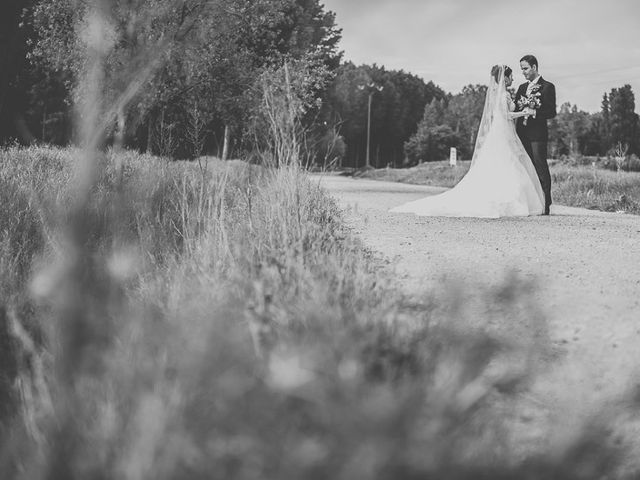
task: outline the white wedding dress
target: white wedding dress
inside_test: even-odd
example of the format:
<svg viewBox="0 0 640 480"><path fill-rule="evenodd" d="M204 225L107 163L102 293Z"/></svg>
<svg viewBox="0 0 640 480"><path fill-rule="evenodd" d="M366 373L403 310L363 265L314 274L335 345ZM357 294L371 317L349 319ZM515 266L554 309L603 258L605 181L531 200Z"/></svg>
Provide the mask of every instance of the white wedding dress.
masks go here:
<svg viewBox="0 0 640 480"><path fill-rule="evenodd" d="M460 182L453 188L441 194L424 198L401 205L390 210L392 212L407 212L422 216L470 217L494 218L512 216L541 215L544 209L544 195L534 166L517 135L511 112L515 109L504 83L504 71L502 67L497 82L492 74L487 92L483 115L480 125L470 169Z"/></svg>

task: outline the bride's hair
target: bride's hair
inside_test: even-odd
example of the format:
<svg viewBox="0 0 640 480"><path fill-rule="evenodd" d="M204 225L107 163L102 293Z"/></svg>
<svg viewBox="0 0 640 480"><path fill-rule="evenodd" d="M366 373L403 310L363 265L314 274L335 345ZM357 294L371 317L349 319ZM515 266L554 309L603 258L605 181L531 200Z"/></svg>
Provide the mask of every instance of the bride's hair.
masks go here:
<svg viewBox="0 0 640 480"><path fill-rule="evenodd" d="M500 69L503 68L504 70L504 77L509 77L512 73L512 69L508 66L504 65L502 66L498 65L494 65L492 68L491 73L497 84L497 82L499 82L500 73Z"/></svg>

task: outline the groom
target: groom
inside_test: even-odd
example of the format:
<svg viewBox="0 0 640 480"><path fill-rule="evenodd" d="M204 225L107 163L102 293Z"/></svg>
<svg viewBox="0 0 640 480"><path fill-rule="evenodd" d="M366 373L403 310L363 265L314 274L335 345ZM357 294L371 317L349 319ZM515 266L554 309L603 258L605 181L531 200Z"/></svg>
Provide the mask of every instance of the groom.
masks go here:
<svg viewBox="0 0 640 480"><path fill-rule="evenodd" d="M521 70L527 82L519 86L516 95L516 110L521 111L527 109L532 110L532 115L524 118L518 118L516 125L516 131L524 147L532 161L540 181L545 198L544 215L548 215L551 202L551 179L547 159L547 153L548 133L547 120L556 117L556 97L554 85L541 77L538 72L538 61L534 55L526 55L520 59Z"/></svg>

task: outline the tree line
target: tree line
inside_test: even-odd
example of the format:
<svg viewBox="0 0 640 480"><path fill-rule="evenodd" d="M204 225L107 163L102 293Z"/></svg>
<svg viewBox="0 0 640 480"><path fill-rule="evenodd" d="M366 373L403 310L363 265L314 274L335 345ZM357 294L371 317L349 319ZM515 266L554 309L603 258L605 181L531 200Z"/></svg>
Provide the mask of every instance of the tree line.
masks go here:
<svg viewBox="0 0 640 480"><path fill-rule="evenodd" d="M635 112L635 97L631 86L627 84L621 87L611 89L609 93L604 93L600 112L592 114L579 110L577 106L566 103L560 106L557 117L551 124L552 149L556 156L566 155L573 156L579 155L592 156L635 154L640 156L640 123L639 116Z"/></svg>
<svg viewBox="0 0 640 480"><path fill-rule="evenodd" d="M471 158L486 93L485 85L468 85L455 95L410 73L343 61L338 45L342 34L333 14L318 0L111 0L110 29L102 34L111 44L104 78L105 103L114 103L113 121L105 142L177 158L193 158L203 154L250 157L273 133L268 122L256 115L269 99L264 90L273 87L274 72L286 64L288 89L300 87L304 103L299 112L302 152L307 162L325 166L365 166L368 145L372 167L402 166L447 158L450 147L457 147L460 158ZM86 64L81 37L86 26L86 2L75 0L5 0L2 6L0 41L0 142L16 139L25 144L40 142L64 145L74 141L73 125L79 114L74 108L83 95L81 77ZM640 129L632 87L625 85L604 95L601 112L589 114L568 103L559 106L557 117L550 124L550 155L605 155L613 151L640 154ZM137 81L143 83L136 94L117 104L124 87Z"/></svg>
<svg viewBox="0 0 640 480"><path fill-rule="evenodd" d="M255 116L262 102L266 77L286 64L297 65L299 76L306 75L305 84L318 100L342 59L337 44L341 35L333 13L326 11L318 0L111 0L105 16L110 22L100 34L106 44L105 74L100 80L104 88L104 107L115 105L114 122L105 143L121 140L127 147L180 158L191 158L203 153L212 153L227 157L233 147L237 153L251 146L257 134L248 127L257 123ZM42 142L64 144L74 141L72 125L78 118L74 106L85 97L87 52L84 37L91 27L87 14L90 2L71 0L8 0L2 5L3 33L0 42L4 56L0 60L2 98L0 105L0 135L3 141L15 138L24 143ZM125 102L117 103L127 88L136 92ZM315 118L310 107L307 118ZM129 88L137 82L140 89Z"/></svg>
<svg viewBox="0 0 640 480"><path fill-rule="evenodd" d="M635 110L635 98L631 86L628 84L604 94L601 111L596 113L585 112L568 102L559 106L557 116L549 122L549 145L550 155L556 158L564 156L622 156L640 153L640 124L639 117ZM445 159L448 155L450 147L456 147L460 156L467 159L471 157L475 142L475 136L481 119L486 86L480 85L470 85L463 88L461 93L433 100L426 107L415 134L404 144L407 161L411 164Z"/></svg>

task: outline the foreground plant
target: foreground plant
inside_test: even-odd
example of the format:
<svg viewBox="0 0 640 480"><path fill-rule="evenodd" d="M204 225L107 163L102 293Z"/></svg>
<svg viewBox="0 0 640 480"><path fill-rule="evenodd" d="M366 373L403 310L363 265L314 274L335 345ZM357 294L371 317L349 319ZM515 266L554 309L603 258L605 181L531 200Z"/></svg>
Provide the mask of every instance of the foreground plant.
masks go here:
<svg viewBox="0 0 640 480"><path fill-rule="evenodd" d="M84 150L43 152L56 160L36 169L14 162L11 167L26 180L13 186L24 201L15 202L27 234L7 237L7 258L27 266L13 277L19 280L3 316L19 365L13 379L20 395L5 434L0 457L1 478L230 478L527 478L590 478L612 469L612 449L593 434L549 447L559 454L549 458L547 450L528 452L527 462L520 461L506 412L526 389L545 348L544 324L532 300L532 286L510 278L504 288L479 295L479 301L490 306L492 325L520 320L526 333L520 343L477 326L484 322L464 314L464 293L445 300L426 292L423 300L407 299L391 285L389 276L344 226L335 204L300 171L294 117L285 115L276 144L292 156L274 161L275 169L203 159L196 166L122 152L106 153L100 147L102 115L90 106L101 102L99 83L89 84L85 115ZM97 35L86 78L100 79L102 49ZM7 156L30 155L28 151L9 150ZM96 9L92 21L100 22L102 10ZM40 239L24 248L24 238Z"/></svg>

